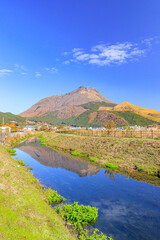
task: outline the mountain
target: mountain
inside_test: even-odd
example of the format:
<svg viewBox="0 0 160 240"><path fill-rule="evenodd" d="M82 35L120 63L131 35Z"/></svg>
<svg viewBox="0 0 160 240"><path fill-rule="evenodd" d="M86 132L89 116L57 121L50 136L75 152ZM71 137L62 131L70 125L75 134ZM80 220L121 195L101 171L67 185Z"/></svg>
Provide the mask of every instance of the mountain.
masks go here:
<svg viewBox="0 0 160 240"><path fill-rule="evenodd" d="M157 123L156 122L150 119L144 117L133 112L129 111L114 111L114 108L115 104L108 103L104 102L92 102L85 104L76 107L80 107L84 109L85 111L77 116L71 116L67 118L68 117L63 116L60 114L61 110L52 112L44 115L42 116L31 118L31 120L34 120L43 122L47 122L54 125L69 125L73 126L90 127L90 126L95 127L100 127L106 125L107 125L112 121L115 127L116 126L137 125L142 126L151 125L155 123Z"/></svg>
<svg viewBox="0 0 160 240"><path fill-rule="evenodd" d="M93 127L99 127L110 124L112 121L112 125L116 126L137 125L142 126L151 125L155 123L160 122L160 112L155 110L143 108L140 107L127 102L124 102L118 105L106 98L95 89L93 88L80 87L76 90L66 94L59 96L53 96L42 99L30 108L24 112L20 114L20 116L29 118L36 121L46 122L55 125L68 125L86 127L92 126Z"/></svg>
<svg viewBox="0 0 160 240"><path fill-rule="evenodd" d="M1 125L3 120L2 120L4 117L4 122L7 123L11 123L12 121L21 122L25 122L25 118L22 117L11 113L9 112L5 112L7 113L0 112L0 123Z"/></svg>
<svg viewBox="0 0 160 240"><path fill-rule="evenodd" d="M82 86L78 88L78 89L60 96L53 96L45 98L41 100L35 104L30 108L24 112L20 114L19 115L23 117L35 117L45 115L46 113L50 113L58 110L62 111L58 114L60 115L64 115L67 117L74 116L78 115L77 116L85 111L82 107L76 107L79 105L84 104L90 102L100 102L113 103L113 102L106 98L95 89L91 87L92 88L87 88Z"/></svg>

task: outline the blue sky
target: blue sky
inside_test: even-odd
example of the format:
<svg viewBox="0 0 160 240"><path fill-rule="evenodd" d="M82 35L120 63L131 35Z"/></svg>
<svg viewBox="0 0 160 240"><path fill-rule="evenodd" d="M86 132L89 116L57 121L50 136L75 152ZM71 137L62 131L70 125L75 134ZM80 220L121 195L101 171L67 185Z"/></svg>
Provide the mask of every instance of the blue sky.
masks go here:
<svg viewBox="0 0 160 240"><path fill-rule="evenodd" d="M80 86L93 87L100 91L104 96L117 103L127 101L140 106L160 110L160 4L160 0L66 0L6 0L0 2L0 111L7 112L9 111L17 114L25 110L42 98L53 95L59 95L74 90Z"/></svg>

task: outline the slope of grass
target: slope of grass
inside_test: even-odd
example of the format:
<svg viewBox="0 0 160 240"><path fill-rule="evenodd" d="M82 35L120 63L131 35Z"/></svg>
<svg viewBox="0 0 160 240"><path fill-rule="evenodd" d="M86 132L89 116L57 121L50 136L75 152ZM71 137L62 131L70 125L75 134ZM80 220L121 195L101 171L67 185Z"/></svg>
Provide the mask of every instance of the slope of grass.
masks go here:
<svg viewBox="0 0 160 240"><path fill-rule="evenodd" d="M160 140L155 140L124 138L100 137L84 136L80 136L72 134L65 134L55 133L49 132L51 133L43 133L46 145L55 149L66 152L71 153L78 150L81 154L78 155L78 157L85 156L85 159L88 161L93 158L96 159L95 163L101 166L106 167L110 167L111 169L113 165L115 170L119 172L126 172L131 176L135 176L135 172L139 179L145 179L145 181L154 182L158 185L160 185L160 179L156 177L152 177L153 175L160 176ZM145 173L145 177L141 173L139 176L139 172Z"/></svg>
<svg viewBox="0 0 160 240"><path fill-rule="evenodd" d="M2 124L2 118L4 117L5 124L6 123L10 123L11 121L24 122L25 122L25 118L21 117L22 116L15 115L9 112L6 113L0 112L0 124Z"/></svg>
<svg viewBox="0 0 160 240"><path fill-rule="evenodd" d="M66 239L70 240L75 239L69 232L67 228L63 224L62 220L52 208L48 204L45 200L45 196L44 192L42 188L39 184L37 179L16 161L12 159L5 149L0 146L0 212L0 239L26 239L30 240L31 239L35 240L39 239L43 240L50 239Z"/></svg>

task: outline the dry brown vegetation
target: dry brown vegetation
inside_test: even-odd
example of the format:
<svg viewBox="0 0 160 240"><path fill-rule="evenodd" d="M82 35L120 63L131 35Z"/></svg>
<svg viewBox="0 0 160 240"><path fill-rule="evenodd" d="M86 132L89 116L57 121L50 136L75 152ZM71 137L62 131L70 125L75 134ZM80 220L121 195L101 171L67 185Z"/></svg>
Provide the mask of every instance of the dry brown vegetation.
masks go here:
<svg viewBox="0 0 160 240"><path fill-rule="evenodd" d="M88 157L92 157L97 158L96 163L104 166L105 163L110 162L119 165L119 170L131 172L137 170L136 171L158 176L160 172L160 140L139 139L129 138L123 138L103 137L81 136L70 134L55 133L49 132L51 133L44 133L43 136L47 145L56 149L64 151L71 153L74 151L80 152L82 155L86 155ZM157 180L160 185L160 180L158 177Z"/></svg>

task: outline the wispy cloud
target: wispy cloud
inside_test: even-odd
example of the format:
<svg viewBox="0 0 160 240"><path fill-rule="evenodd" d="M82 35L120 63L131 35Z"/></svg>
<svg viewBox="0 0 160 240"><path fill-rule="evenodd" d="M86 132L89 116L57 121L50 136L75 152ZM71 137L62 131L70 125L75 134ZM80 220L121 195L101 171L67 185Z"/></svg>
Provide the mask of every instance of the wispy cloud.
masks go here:
<svg viewBox="0 0 160 240"><path fill-rule="evenodd" d="M58 69L54 67L50 68L45 68L45 70L52 74L54 74L58 72Z"/></svg>
<svg viewBox="0 0 160 240"><path fill-rule="evenodd" d="M14 65L15 71L20 72L25 72L26 70L27 69L23 66L25 65L15 64Z"/></svg>
<svg viewBox="0 0 160 240"><path fill-rule="evenodd" d="M84 63L93 64L101 66L118 65L132 61L135 61L144 56L151 50L152 46L152 42L155 38L149 38L145 39L139 43L125 42L121 43L111 44L101 43L91 48L90 51L85 51L84 49L80 48L74 48L72 51L72 58L64 62L73 62Z"/></svg>
<svg viewBox="0 0 160 240"><path fill-rule="evenodd" d="M27 75L29 73L23 72L21 72L21 75Z"/></svg>
<svg viewBox="0 0 160 240"><path fill-rule="evenodd" d="M66 52L62 52L61 55L66 56L70 54L70 52L64 51Z"/></svg>
<svg viewBox="0 0 160 240"><path fill-rule="evenodd" d="M0 69L0 75L7 75L12 72L14 72L12 70L8 69Z"/></svg>
<svg viewBox="0 0 160 240"><path fill-rule="evenodd" d="M70 61L68 60L67 60L62 63L66 65L70 63Z"/></svg>
<svg viewBox="0 0 160 240"><path fill-rule="evenodd" d="M41 75L39 72L35 72L35 77L40 77Z"/></svg>

